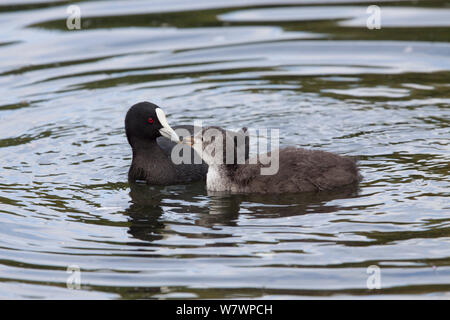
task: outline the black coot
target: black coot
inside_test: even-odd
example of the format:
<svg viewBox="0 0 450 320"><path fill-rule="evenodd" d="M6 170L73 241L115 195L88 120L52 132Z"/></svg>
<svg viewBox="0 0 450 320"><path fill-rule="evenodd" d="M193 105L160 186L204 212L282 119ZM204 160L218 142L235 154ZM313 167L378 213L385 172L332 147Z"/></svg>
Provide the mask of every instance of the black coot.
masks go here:
<svg viewBox="0 0 450 320"><path fill-rule="evenodd" d="M185 183L202 180L205 180L208 169L207 165L203 160L200 164L195 164L194 159L194 152L191 152L191 161L187 163L174 164L171 158L172 149L180 142L180 137L175 131L182 132L188 135L194 134L194 126L190 125L183 125L170 127L166 119L165 113L155 104L148 102L141 102L132 106L128 111L125 120L125 128L128 141L132 148L133 157L128 176L130 181L144 181L149 184L160 185L167 185ZM248 135L245 139L246 156L248 157ZM183 149L180 154L182 157Z"/></svg>

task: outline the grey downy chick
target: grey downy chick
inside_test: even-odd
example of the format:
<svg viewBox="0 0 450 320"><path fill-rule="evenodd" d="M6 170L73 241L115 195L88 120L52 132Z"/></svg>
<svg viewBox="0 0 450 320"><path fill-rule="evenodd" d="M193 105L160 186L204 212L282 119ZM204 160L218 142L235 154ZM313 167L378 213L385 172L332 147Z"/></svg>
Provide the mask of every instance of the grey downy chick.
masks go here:
<svg viewBox="0 0 450 320"><path fill-rule="evenodd" d="M183 143L190 145L202 158L208 164L207 181L207 191L228 191L234 193L263 193L270 194L309 192L330 190L360 182L360 178L355 160L328 152L317 150L309 150L301 148L290 147L274 150L266 154L266 158L278 157L278 170L273 174L266 175L261 173L261 169L270 165L261 163L261 154L255 158L242 160L243 151L239 150L237 138L232 136L219 127L207 127L194 136L185 138Z"/></svg>

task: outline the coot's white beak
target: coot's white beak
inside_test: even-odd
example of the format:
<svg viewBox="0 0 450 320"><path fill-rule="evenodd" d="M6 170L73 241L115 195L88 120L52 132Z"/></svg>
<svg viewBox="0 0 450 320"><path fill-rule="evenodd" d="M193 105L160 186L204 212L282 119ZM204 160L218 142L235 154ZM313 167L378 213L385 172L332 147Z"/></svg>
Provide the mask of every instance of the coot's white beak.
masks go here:
<svg viewBox="0 0 450 320"><path fill-rule="evenodd" d="M157 116L159 121L163 128L159 129L160 134L174 142L179 143L180 143L180 139L176 132L170 127L168 123L164 112L159 108L157 108L156 111Z"/></svg>

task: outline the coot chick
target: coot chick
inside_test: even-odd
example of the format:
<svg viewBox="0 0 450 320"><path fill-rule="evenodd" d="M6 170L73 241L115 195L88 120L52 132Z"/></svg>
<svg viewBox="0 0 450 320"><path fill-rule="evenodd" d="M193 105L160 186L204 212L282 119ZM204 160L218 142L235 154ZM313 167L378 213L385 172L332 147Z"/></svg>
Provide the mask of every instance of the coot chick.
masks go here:
<svg viewBox="0 0 450 320"><path fill-rule="evenodd" d="M133 159L128 174L129 181L144 181L148 184L157 185L168 185L186 183L203 180L205 180L208 169L207 164L203 161L198 164L194 160L194 152L191 152L191 159L189 163L174 164L171 158L172 149L180 142L180 137L174 130L182 129L190 135L195 133L195 127L191 125L183 125L171 127L168 123L164 112L155 104L148 102L141 102L132 106L128 111L125 118L125 127L127 139L132 148ZM248 158L248 137L246 137L246 150ZM183 150L181 150L180 157L183 153Z"/></svg>
<svg viewBox="0 0 450 320"><path fill-rule="evenodd" d="M257 193L274 194L308 192L330 190L356 183L360 180L357 166L353 159L322 151L290 147L275 150L266 154L266 158L275 156L278 151L278 171L270 175L261 175L261 168L268 168L271 164L261 164L261 154L256 158L248 159L240 165L236 157L238 147L235 140L229 138L223 129L216 127L207 127L194 136L188 137L182 142L192 146L209 166L207 176L207 191L229 191L233 193ZM232 155L228 160L226 154L231 150Z"/></svg>

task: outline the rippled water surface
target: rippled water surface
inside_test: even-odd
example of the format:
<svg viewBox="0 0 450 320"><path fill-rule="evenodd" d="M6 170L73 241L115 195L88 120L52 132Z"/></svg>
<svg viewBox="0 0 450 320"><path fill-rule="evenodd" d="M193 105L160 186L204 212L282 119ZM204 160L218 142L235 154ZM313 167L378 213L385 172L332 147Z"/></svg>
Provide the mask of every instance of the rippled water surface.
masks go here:
<svg viewBox="0 0 450 320"><path fill-rule="evenodd" d="M450 96L450 10L445 1L348 1L203 0L109 1L3 0L0 5L0 298L214 298L395 297L450 298L449 114ZM282 196L208 195L203 183L162 187L129 184L126 177L132 154L124 134L123 119L129 106L144 99L162 105L172 124L190 124L193 119L224 127L281 128L281 144L320 149L358 157L364 179L358 188L327 193ZM367 5L376 3L381 7L381 30L366 29ZM72 3L81 9L81 30L66 29L67 8ZM381 289L367 289L368 267L374 265L381 267ZM81 269L81 289L67 289L68 267Z"/></svg>

